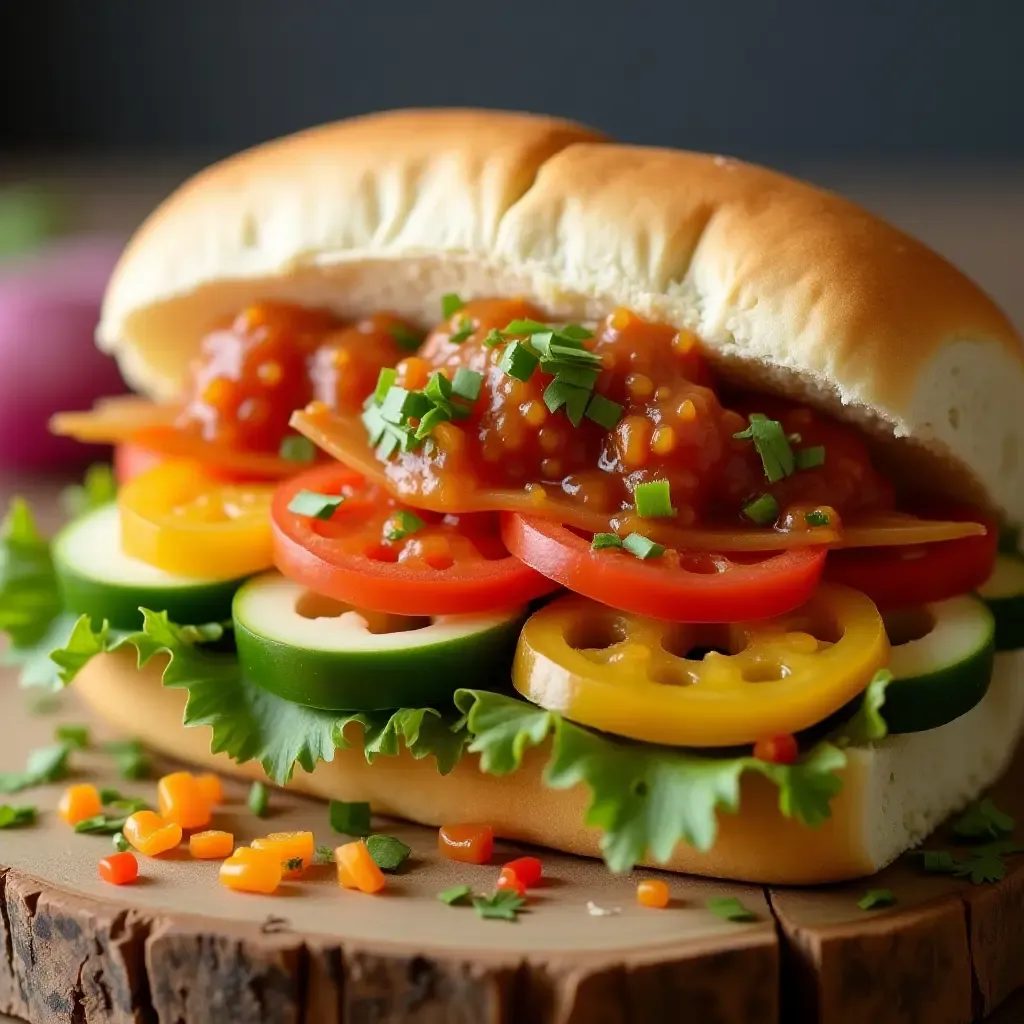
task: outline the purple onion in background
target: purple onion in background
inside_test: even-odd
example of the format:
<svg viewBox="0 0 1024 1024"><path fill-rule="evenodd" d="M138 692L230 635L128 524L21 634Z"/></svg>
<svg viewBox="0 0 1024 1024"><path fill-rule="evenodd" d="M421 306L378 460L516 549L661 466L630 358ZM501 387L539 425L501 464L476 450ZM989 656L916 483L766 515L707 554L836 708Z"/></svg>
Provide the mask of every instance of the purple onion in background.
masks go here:
<svg viewBox="0 0 1024 1024"><path fill-rule="evenodd" d="M106 456L106 450L50 435L46 426L53 412L87 409L100 397L126 392L114 360L95 349L94 336L104 290L124 243L107 237L84 237L50 244L29 257L0 263L0 470L43 471L75 467Z"/></svg>

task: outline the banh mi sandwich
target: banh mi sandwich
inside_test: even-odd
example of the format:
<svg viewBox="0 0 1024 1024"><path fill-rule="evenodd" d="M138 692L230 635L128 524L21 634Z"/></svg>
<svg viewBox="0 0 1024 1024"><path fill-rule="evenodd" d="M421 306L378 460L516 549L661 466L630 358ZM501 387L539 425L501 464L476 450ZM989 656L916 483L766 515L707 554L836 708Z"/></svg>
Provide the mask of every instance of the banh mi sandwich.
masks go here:
<svg viewBox="0 0 1024 1024"><path fill-rule="evenodd" d="M33 599L3 621L30 680L74 686L102 719L185 761L263 775L324 798L370 801L375 811L423 823L487 822L499 836L604 859L615 872L640 864L756 882L814 883L872 874L982 792L1008 765L1024 716L1024 560L997 545L1024 516L1024 345L993 302L941 257L844 200L770 171L720 157L619 145L584 127L546 117L458 110L396 112L337 123L262 146L210 168L180 187L136 233L110 283L97 336L139 395L54 418L56 432L116 446L116 495L95 472L73 520L48 544L20 502L7 519L7 564L33 567Z"/></svg>

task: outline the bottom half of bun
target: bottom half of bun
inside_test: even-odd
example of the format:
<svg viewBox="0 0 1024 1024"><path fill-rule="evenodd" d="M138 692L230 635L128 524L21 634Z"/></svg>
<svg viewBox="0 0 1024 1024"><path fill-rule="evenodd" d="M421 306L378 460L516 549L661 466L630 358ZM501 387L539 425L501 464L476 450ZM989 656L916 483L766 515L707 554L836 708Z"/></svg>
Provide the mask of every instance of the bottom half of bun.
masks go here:
<svg viewBox="0 0 1024 1024"><path fill-rule="evenodd" d="M776 789L759 775L744 775L739 813L721 815L717 842L706 853L680 843L667 864L655 865L672 871L766 884L817 884L871 875L922 840L947 816L963 807L1003 772L1013 754L1024 717L1024 652L998 655L990 690L982 702L958 720L928 732L890 737L871 747L851 749L831 818L820 828L810 829L780 815ZM520 770L502 778L482 773L475 755L467 755L448 776L440 776L432 759L415 760L405 752L396 757L379 757L369 766L358 746L343 750L308 774L299 769L289 786L296 791L326 799L369 801L375 812L433 826L459 821L489 822L499 836L589 857L600 857L600 832L585 826L586 789L551 790L542 783L546 746L529 751ZM181 726L186 692L161 686L162 664L155 661L140 672L128 653L96 657L74 683L83 700L104 720L167 755L228 774L262 778L259 764L237 765L226 756L210 754L210 729Z"/></svg>

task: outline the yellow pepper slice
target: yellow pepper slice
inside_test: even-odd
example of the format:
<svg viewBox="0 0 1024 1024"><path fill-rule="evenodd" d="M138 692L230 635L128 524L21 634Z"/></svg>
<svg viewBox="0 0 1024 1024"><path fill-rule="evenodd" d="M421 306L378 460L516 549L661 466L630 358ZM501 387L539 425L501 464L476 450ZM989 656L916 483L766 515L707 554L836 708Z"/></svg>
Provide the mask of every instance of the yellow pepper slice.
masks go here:
<svg viewBox="0 0 1024 1024"><path fill-rule="evenodd" d="M873 603L861 592L835 585L822 585L808 602L788 614L757 622L716 625L675 624L619 612L575 595L564 596L531 616L522 632L512 676L516 689L529 700L582 725L642 741L673 746L710 747L749 744L767 736L800 731L824 720L860 693L888 659L889 646L882 620Z"/></svg>
<svg viewBox="0 0 1024 1024"><path fill-rule="evenodd" d="M266 484L230 483L210 477L198 463L168 461L128 482L119 493L122 547L125 553L160 569L181 576L206 579L230 579L252 574L272 566L272 539L270 509L274 487Z"/></svg>

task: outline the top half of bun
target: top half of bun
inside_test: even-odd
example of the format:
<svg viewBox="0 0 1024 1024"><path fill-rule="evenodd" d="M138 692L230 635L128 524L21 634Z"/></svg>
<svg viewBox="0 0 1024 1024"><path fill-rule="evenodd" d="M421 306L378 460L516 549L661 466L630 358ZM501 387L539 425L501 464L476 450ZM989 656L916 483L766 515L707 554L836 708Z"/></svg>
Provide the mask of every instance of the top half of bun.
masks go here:
<svg viewBox="0 0 1024 1024"><path fill-rule="evenodd" d="M554 318L593 320L618 306L695 331L723 373L766 389L795 395L865 428L902 478L985 504L1019 522L1024 516L1024 346L1005 316L981 290L937 254L845 200L768 170L716 156L615 144L586 127L546 117L471 110L390 112L332 124L264 145L211 167L184 184L147 220L128 247L108 288L98 335L101 346L117 356L130 383L155 398L174 398L204 332L251 301L276 299L334 308L346 316L387 309L429 325L439 320L440 296L527 296Z"/></svg>

